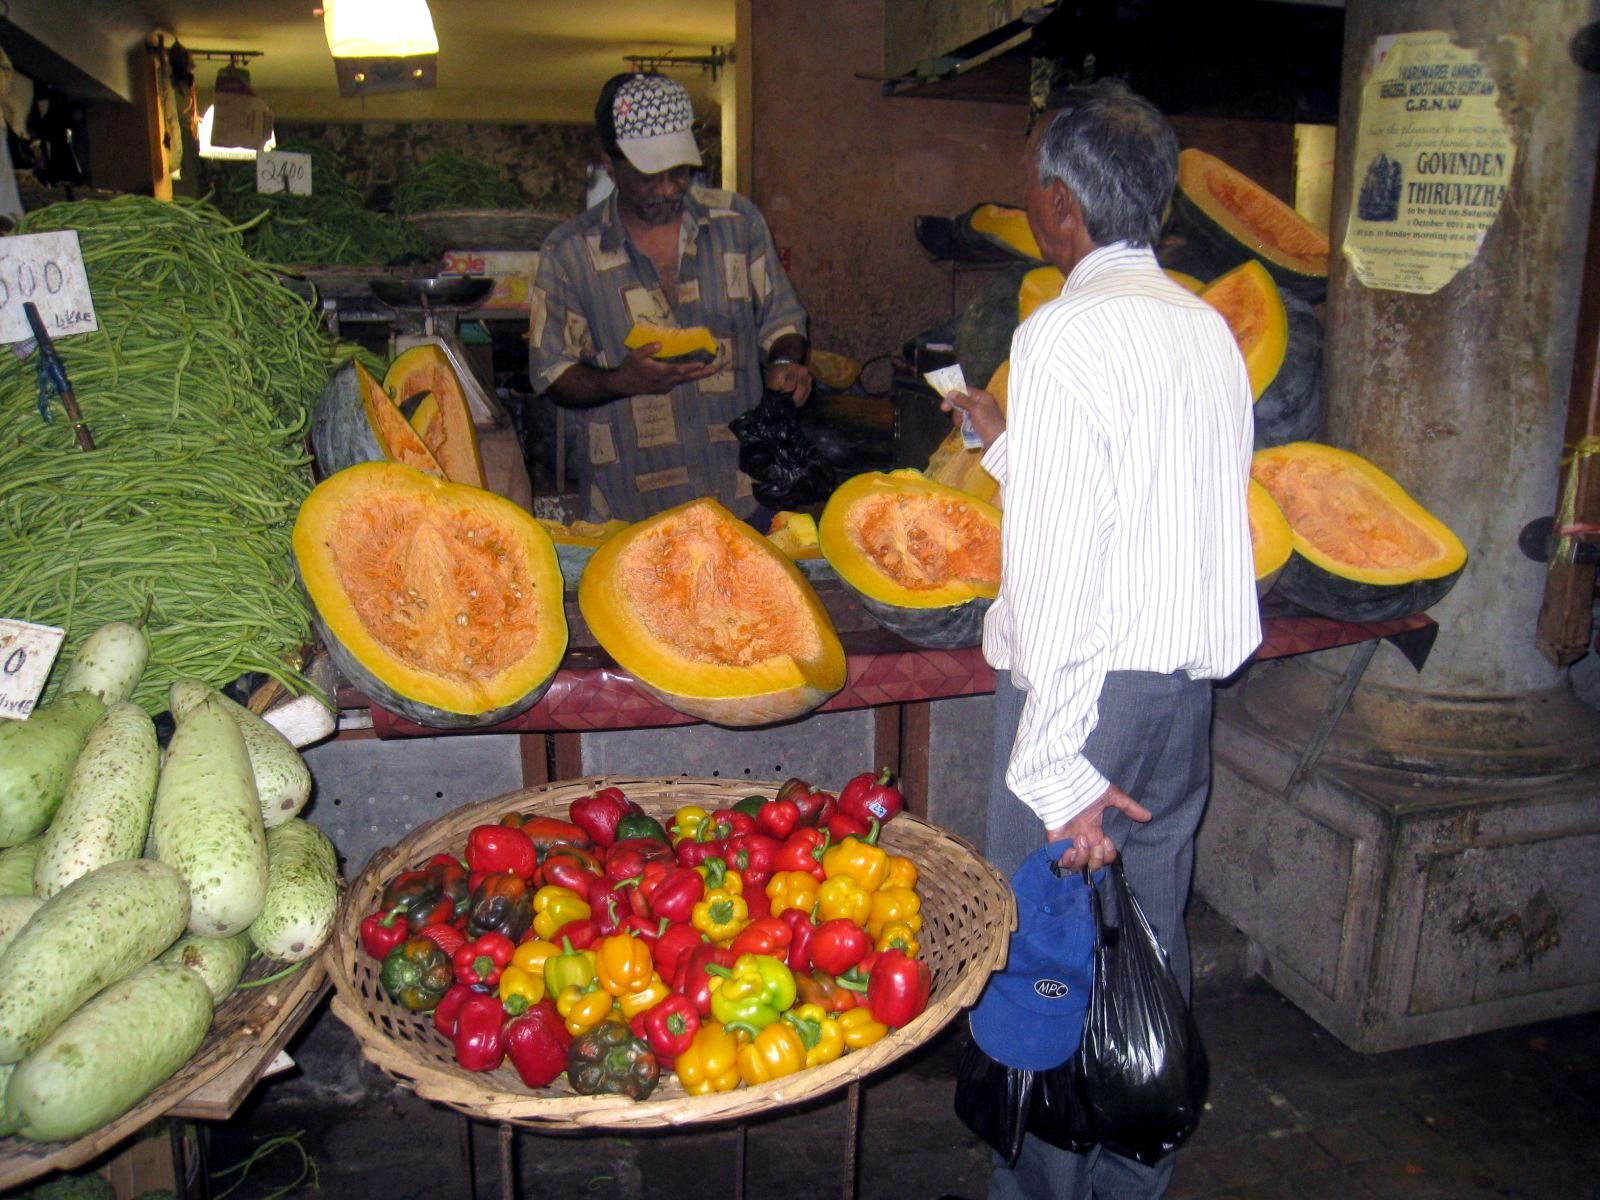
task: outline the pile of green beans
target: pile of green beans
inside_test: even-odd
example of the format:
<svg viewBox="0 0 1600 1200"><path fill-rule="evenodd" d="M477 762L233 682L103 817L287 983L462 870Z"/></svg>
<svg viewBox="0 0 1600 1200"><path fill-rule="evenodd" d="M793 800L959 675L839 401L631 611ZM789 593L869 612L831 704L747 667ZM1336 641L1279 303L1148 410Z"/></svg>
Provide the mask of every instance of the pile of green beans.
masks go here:
<svg viewBox="0 0 1600 1200"><path fill-rule="evenodd" d="M312 195L296 196L257 193L254 163L229 164L212 201L232 221L252 223L244 233L244 246L254 257L265 263L326 266L341 265L386 264L410 255L426 256L427 242L413 225L391 214L367 209L359 192L344 179L336 158L324 152L290 144L282 148L311 153Z"/></svg>
<svg viewBox="0 0 1600 1200"><path fill-rule="evenodd" d="M456 209L519 209L527 206L527 200L517 184L504 178L491 166L481 161L449 152L438 152L408 171L396 186L394 200L395 212L405 214Z"/></svg>
<svg viewBox="0 0 1600 1200"><path fill-rule="evenodd" d="M309 687L297 669L311 640L309 614L290 561L292 524L312 482L304 441L310 413L338 353L310 307L242 249L240 232L207 203L127 197L52 205L24 217L18 233L77 230L98 319L99 331L61 338L55 345L97 447L80 451L58 400L52 398L53 423L40 420L36 357L0 356L0 586L0 616L65 627L68 639L52 679L83 638L104 622L136 619L148 604L152 658L134 700L155 714L166 709L165 688L175 679L191 675L221 688L245 673L264 672L297 693Z"/></svg>

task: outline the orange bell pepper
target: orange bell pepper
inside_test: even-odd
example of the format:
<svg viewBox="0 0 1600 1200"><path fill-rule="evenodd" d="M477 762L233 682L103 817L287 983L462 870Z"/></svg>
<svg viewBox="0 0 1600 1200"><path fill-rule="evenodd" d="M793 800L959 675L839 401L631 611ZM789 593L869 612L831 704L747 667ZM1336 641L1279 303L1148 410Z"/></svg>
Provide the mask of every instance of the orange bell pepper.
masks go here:
<svg viewBox="0 0 1600 1200"><path fill-rule="evenodd" d="M921 947L909 923L899 920L893 920L885 923L874 944L874 949L879 952L895 949L902 951L907 957L916 958Z"/></svg>
<svg viewBox="0 0 1600 1200"><path fill-rule="evenodd" d="M658 1004L671 994L671 990L659 974L652 971L648 981L637 991L619 996L618 1003L623 1016L628 1021Z"/></svg>
<svg viewBox="0 0 1600 1200"><path fill-rule="evenodd" d="M674 1067L675 1073L689 1095L700 1095L729 1092L738 1087L741 1081L737 1068L738 1040L717 1022L705 1021L701 1025L687 1049L677 1056Z"/></svg>
<svg viewBox="0 0 1600 1200"><path fill-rule="evenodd" d="M594 1027L610 1016L615 999L612 995L592 983L587 990L574 985L568 986L557 999L557 1011L564 1020L567 1031L575 1037Z"/></svg>
<svg viewBox="0 0 1600 1200"><path fill-rule="evenodd" d="M881 887L900 887L914 890L919 877L918 867L909 857L892 855L889 859L887 876Z"/></svg>
<svg viewBox="0 0 1600 1200"><path fill-rule="evenodd" d="M800 1004L786 1013L783 1020L795 1028L806 1048L805 1067L813 1067L837 1060L845 1052L844 1031L835 1014L827 1011L818 1004Z"/></svg>
<svg viewBox="0 0 1600 1200"><path fill-rule="evenodd" d="M868 893L875 891L883 885L889 870L889 854L875 842L876 831L867 838L854 835L845 838L824 853L822 863L825 878L830 879L847 876L853 879Z"/></svg>
<svg viewBox="0 0 1600 1200"><path fill-rule="evenodd" d="M648 983L653 972L653 963L648 944L643 940L627 934L615 934L601 940L596 952L597 977L602 988L615 997L637 992Z"/></svg>
<svg viewBox="0 0 1600 1200"><path fill-rule="evenodd" d="M861 1049L880 1040L888 1034L888 1026L874 1018L869 1008L857 1007L838 1014L835 1018L842 1032L844 1044L850 1050Z"/></svg>
<svg viewBox="0 0 1600 1200"><path fill-rule="evenodd" d="M736 1058L738 1076L747 1084L753 1086L796 1073L806 1065L807 1048L799 1032L789 1022L777 1021L760 1030L753 1040L740 1046Z"/></svg>

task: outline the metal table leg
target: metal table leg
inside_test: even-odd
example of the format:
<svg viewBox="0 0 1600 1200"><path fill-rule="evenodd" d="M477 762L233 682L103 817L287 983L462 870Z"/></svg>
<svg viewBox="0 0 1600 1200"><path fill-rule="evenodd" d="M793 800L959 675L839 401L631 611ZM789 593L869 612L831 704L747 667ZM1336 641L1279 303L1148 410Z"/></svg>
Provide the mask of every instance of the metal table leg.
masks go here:
<svg viewBox="0 0 1600 1200"><path fill-rule="evenodd" d="M1311 773L1325 746L1360 682L1379 644L1378 640L1374 639L1359 644L1344 672L1327 709L1319 720L1282 794L1287 802L1294 804L1308 782Z"/></svg>
<svg viewBox="0 0 1600 1200"><path fill-rule="evenodd" d="M515 1127L508 1122L501 1122L498 1129L499 1166L501 1182L501 1200L516 1200L518 1191L515 1157Z"/></svg>
<svg viewBox="0 0 1600 1200"><path fill-rule="evenodd" d="M860 1128L861 1085L859 1080L850 1082L847 1091L846 1116L846 1140L847 1152L845 1161L842 1194L844 1200L855 1200L857 1186Z"/></svg>

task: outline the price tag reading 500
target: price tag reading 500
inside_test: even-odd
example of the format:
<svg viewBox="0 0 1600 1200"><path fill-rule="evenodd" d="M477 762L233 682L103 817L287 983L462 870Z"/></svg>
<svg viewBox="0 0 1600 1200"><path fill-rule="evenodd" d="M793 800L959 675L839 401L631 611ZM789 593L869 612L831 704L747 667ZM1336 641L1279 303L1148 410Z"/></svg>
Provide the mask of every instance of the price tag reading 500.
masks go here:
<svg viewBox="0 0 1600 1200"><path fill-rule="evenodd" d="M22 719L27 717L35 706L63 642L64 631L60 628L12 620L0 620L0 718Z"/></svg>
<svg viewBox="0 0 1600 1200"><path fill-rule="evenodd" d="M14 343L33 339L22 305L31 301L37 308L52 339L99 329L76 231L68 230L0 238L0 341Z"/></svg>

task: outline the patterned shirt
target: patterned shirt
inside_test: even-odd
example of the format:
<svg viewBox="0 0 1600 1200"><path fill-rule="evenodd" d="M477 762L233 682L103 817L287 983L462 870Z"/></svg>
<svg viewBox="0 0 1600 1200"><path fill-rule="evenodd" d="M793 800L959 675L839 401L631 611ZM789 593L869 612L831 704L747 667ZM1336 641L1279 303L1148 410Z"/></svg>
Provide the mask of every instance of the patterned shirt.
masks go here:
<svg viewBox="0 0 1600 1200"><path fill-rule="evenodd" d="M1008 786L1050 829L1061 826L1103 794L1108 782L1080 753L1096 723L1099 694L1107 671L1184 672L1196 679L1225 678L1253 652L1261 638L1246 501L1253 436L1252 394L1243 360L1225 321L1212 307L1166 277L1149 249L1118 243L1094 250L1077 264L1059 296L1033 313L1013 336L1006 431L986 451L982 464L1004 487L1002 590L986 616L983 645L989 663L1009 672L1026 697L1006 777Z"/></svg>
<svg viewBox="0 0 1600 1200"><path fill-rule="evenodd" d="M589 519L635 520L703 495L713 495L740 517L755 511L749 478L738 471L738 445L728 422L759 402L763 389L762 360L774 342L788 334L806 335L806 318L759 211L746 199L729 191L692 188L685 195L681 222L679 275L674 302L666 296L653 263L625 234L616 193L552 232L545 241L530 298L530 374L536 388L544 389L575 363L613 370L627 357L624 339L637 320L673 327L706 326L719 343L716 373L665 394L628 397L573 411L580 421L577 476Z"/></svg>

